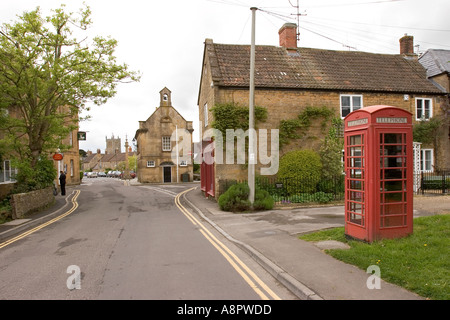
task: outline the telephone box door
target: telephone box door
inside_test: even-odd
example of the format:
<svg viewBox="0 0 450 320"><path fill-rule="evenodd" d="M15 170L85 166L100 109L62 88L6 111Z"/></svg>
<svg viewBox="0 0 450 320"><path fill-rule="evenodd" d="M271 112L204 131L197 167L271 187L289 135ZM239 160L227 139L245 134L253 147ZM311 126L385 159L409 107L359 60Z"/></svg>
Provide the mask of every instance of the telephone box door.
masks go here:
<svg viewBox="0 0 450 320"><path fill-rule="evenodd" d="M365 144L367 140L367 130L362 131L356 131L346 136L345 144L346 164L345 162L346 177L345 181L346 187L345 204L346 234L351 234L359 238L365 238L367 231L366 232L367 218L366 213L367 199L366 194L367 190L366 181L366 148Z"/></svg>

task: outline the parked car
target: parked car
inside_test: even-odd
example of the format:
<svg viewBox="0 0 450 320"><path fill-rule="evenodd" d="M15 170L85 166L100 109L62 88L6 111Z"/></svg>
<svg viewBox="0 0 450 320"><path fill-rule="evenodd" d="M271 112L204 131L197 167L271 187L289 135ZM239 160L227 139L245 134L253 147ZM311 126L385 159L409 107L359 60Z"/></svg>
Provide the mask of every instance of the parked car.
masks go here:
<svg viewBox="0 0 450 320"><path fill-rule="evenodd" d="M98 177L97 172L88 172L87 177L90 178L96 178Z"/></svg>
<svg viewBox="0 0 450 320"><path fill-rule="evenodd" d="M106 173L104 172L99 172L98 175L98 177L106 177Z"/></svg>

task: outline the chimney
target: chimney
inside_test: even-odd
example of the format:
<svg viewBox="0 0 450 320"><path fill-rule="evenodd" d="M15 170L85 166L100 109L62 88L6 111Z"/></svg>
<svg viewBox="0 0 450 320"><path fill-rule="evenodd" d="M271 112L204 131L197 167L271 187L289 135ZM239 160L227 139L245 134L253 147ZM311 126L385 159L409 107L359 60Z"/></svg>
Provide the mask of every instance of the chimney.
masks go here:
<svg viewBox="0 0 450 320"><path fill-rule="evenodd" d="M280 46L284 47L287 49L297 49L297 25L294 23L285 23L280 29L278 33L279 33L279 40Z"/></svg>
<svg viewBox="0 0 450 320"><path fill-rule="evenodd" d="M97 149L97 154L100 154L101 152L101 150L99 149Z"/></svg>
<svg viewBox="0 0 450 320"><path fill-rule="evenodd" d="M399 40L400 44L400 54L410 56L415 54L414 51L414 43L413 36L409 36L406 34Z"/></svg>

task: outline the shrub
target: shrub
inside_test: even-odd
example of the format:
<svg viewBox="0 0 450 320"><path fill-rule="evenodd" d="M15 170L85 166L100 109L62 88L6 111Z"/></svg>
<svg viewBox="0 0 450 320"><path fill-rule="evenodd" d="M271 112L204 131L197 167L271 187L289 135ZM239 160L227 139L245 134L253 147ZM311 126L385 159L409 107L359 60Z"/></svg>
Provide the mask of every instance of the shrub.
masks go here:
<svg viewBox="0 0 450 320"><path fill-rule="evenodd" d="M52 160L47 159L43 158L38 161L33 169L29 161L21 161L15 165L18 170L18 173L16 177L17 182L15 187L13 191L15 193L27 192L35 190L43 189L52 185L57 173Z"/></svg>
<svg viewBox="0 0 450 320"><path fill-rule="evenodd" d="M249 186L245 183L238 183L233 185L223 194L219 197L218 202L220 209L225 211L238 212L247 211L251 209L251 204L248 199L249 195ZM274 201L267 191L256 188L255 191L255 200L253 205L253 209L258 210L268 210L273 208Z"/></svg>
<svg viewBox="0 0 450 320"><path fill-rule="evenodd" d="M274 204L274 200L266 190L262 190L258 188L256 188L255 193L255 200L253 206L254 210L269 210L273 208Z"/></svg>
<svg viewBox="0 0 450 320"><path fill-rule="evenodd" d="M289 194L295 194L300 192L307 193L311 193L316 190L316 186L320 180L322 167L321 160L318 154L312 150L297 150L286 153L280 160L278 175L278 178L287 180L286 187Z"/></svg>

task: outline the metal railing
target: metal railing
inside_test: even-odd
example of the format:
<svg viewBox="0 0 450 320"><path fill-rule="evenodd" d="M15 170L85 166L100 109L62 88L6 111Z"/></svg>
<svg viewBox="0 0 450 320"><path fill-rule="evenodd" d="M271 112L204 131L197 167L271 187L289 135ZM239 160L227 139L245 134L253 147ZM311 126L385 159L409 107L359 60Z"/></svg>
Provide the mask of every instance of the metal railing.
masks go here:
<svg viewBox="0 0 450 320"><path fill-rule="evenodd" d="M415 179L419 185L417 189L416 194L424 194L428 193L435 194L448 194L450 191L450 170L437 170L433 172L423 172L416 174Z"/></svg>

